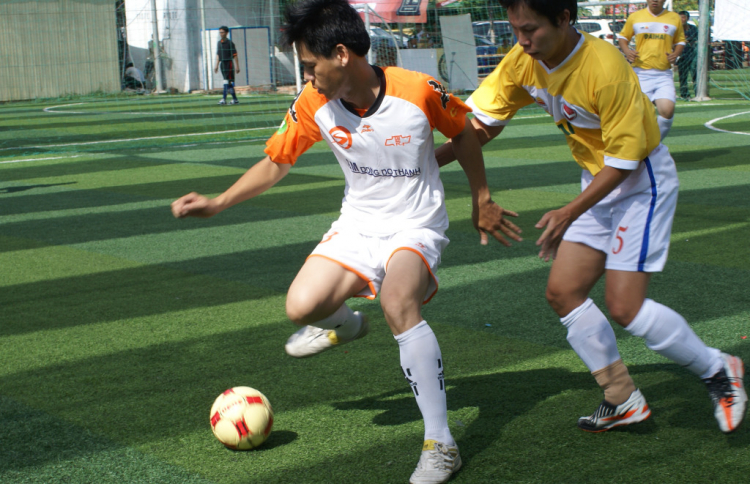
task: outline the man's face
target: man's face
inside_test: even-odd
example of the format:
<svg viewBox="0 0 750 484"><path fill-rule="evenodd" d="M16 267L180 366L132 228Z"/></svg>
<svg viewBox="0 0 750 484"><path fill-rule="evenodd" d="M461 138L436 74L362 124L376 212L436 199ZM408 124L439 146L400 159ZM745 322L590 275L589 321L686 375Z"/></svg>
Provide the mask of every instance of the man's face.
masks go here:
<svg viewBox="0 0 750 484"><path fill-rule="evenodd" d="M224 30L219 30L219 32L221 40L225 40L227 38L228 32Z"/></svg>
<svg viewBox="0 0 750 484"><path fill-rule="evenodd" d="M680 17L683 25L686 25L688 20L688 17L683 14L680 14Z"/></svg>
<svg viewBox="0 0 750 484"><path fill-rule="evenodd" d="M344 75L341 55L337 50L331 59L316 55L309 51L304 42L298 42L297 46L299 59L303 67L304 79L311 82L313 87L321 94L330 100L338 99L343 96Z"/></svg>
<svg viewBox="0 0 750 484"><path fill-rule="evenodd" d="M564 39L568 29L568 25L565 21L559 26L555 26L545 17L540 15L522 3L508 11L508 19L518 40L525 53L537 60L546 61L554 57L564 44Z"/></svg>
<svg viewBox="0 0 750 484"><path fill-rule="evenodd" d="M648 0L648 6L650 11L655 14L661 13L663 9L664 4L666 0Z"/></svg>

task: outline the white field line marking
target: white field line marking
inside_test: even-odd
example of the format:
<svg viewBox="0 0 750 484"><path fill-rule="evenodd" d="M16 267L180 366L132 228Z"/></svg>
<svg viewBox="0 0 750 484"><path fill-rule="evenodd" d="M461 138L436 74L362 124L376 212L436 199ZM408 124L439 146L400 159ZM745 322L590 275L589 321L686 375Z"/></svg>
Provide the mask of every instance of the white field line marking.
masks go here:
<svg viewBox="0 0 750 484"><path fill-rule="evenodd" d="M72 156L67 156L49 157L43 158L21 159L17 159L5 161L0 161L0 164L14 163L27 162L47 160L74 158L80 157L84 155L74 155Z"/></svg>
<svg viewBox="0 0 750 484"><path fill-rule="evenodd" d="M141 111L137 112L117 111L70 111L66 110L62 111L55 111L59 108L65 108L71 106L83 105L88 103L83 102L81 103L77 103L48 107L43 109L44 112L54 114L87 114L91 115L108 114L139 115L154 115L156 116L161 115L168 116L191 115L212 115L217 114L214 112L183 112L179 113L167 112L149 112Z"/></svg>
<svg viewBox="0 0 750 484"><path fill-rule="evenodd" d="M733 134L746 135L750 135L750 133L746 132L738 132L721 129L714 126L713 127L713 123L726 119L745 114L749 114L750 111L746 111L714 119L704 124L704 126L710 129L715 131Z"/></svg>

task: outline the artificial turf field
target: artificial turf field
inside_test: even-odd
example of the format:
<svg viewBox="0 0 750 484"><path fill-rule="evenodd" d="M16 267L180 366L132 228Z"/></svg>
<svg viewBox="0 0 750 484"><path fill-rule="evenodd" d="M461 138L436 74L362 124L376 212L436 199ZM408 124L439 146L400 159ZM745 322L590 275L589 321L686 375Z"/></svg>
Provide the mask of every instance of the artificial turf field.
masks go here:
<svg viewBox="0 0 750 484"><path fill-rule="evenodd" d="M423 430L420 415L399 367L398 350L376 301L354 300L350 305L371 315L372 331L367 338L310 359L296 360L285 355L283 344L295 328L284 316L284 295L295 273L339 212L344 176L325 144L316 145L277 187L210 220L175 220L169 211L169 202L189 191L218 195L262 155L263 142L282 117L288 98L244 97L240 106L218 108L215 97L183 97L94 99L0 105L0 483L405 483L418 460ZM445 362L450 423L465 464L451 483L517 482L744 482L750 474L750 426L726 436L718 430L707 393L700 379L645 348L643 343L616 327L622 356L653 410L650 421L598 435L576 429L576 418L594 411L602 396L589 372L567 344L564 329L543 299L549 266L537 258L535 223L545 212L563 205L579 192L579 171L560 132L540 110L524 110L500 137L484 148L488 177L496 202L519 213L526 240L511 247L481 246L470 222L469 188L457 163L443 169L452 241L442 257L440 291L423 312L439 339ZM701 104L678 102L675 125L666 141L677 163L682 184L668 265L653 281L649 296L680 311L708 344L750 360L750 202L750 102L737 98ZM271 399L276 415L273 434L258 451L232 452L219 445L209 429L209 408L217 394L238 384L259 388ZM742 112L713 125L730 133L708 130L704 122ZM604 308L601 283L592 296Z"/></svg>

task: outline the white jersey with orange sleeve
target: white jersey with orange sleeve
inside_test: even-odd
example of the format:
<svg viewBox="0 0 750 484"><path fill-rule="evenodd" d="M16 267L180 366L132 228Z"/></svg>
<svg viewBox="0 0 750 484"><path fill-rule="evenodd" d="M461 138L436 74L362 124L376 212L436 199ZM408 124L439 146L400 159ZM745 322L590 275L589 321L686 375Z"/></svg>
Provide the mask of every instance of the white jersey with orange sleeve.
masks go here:
<svg viewBox="0 0 750 484"><path fill-rule="evenodd" d="M275 163L294 164L299 156L317 141L325 140L333 151L345 175L345 191L339 222L363 234L385 235L420 227L443 231L448 227L448 220L444 202L444 192L435 155L432 130L436 128L448 138L458 135L463 129L469 108L462 101L446 92L441 84L429 76L395 67L374 68L381 82L381 88L375 104L362 114L342 100L329 100L319 93L308 83L292 104L280 128L267 142L266 152Z"/></svg>
<svg viewBox="0 0 750 484"><path fill-rule="evenodd" d="M573 51L560 65L553 69L525 54L517 43L491 75L487 77L467 101L480 121L489 126L506 125L520 108L535 102L551 115L558 127L565 136L574 158L581 167L595 175L606 165L617 168L634 170L660 142L660 134L653 105L641 91L637 77L624 58L612 44L581 32L581 38Z"/></svg>
<svg viewBox="0 0 750 484"><path fill-rule="evenodd" d="M673 51L673 46L679 44L686 45L686 40L680 16L676 13L665 9L659 15L655 15L647 8L633 13L628 18L618 37L629 41L635 35L637 58L633 64L633 68L647 70L652 69L665 71L672 67L666 55Z"/></svg>

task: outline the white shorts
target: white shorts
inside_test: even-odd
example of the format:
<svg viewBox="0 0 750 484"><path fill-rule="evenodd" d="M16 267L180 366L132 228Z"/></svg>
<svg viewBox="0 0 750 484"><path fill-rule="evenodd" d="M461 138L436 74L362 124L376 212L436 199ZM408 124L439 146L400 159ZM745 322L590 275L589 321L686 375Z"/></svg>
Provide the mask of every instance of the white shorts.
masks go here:
<svg viewBox="0 0 750 484"><path fill-rule="evenodd" d="M570 242L581 243L607 254L605 269L639 272L660 272L666 263L670 240L671 229L676 206L679 183L674 162L667 148L660 144L619 187L576 220L568 229L563 239ZM588 171L584 171L582 177L582 190L586 189L594 178Z"/></svg>
<svg viewBox="0 0 750 484"><path fill-rule="evenodd" d="M341 223L335 222L309 257L323 257L339 264L367 282L367 287L355 296L373 299L377 296L385 276L390 258L399 250L409 250L419 255L425 264L431 276L424 303L428 302L438 290L439 281L436 272L441 260L441 253L450 241L443 233L426 228L405 230L389 236L368 236L344 227Z"/></svg>
<svg viewBox="0 0 750 484"><path fill-rule="evenodd" d="M653 102L657 99L666 99L676 103L676 96L673 72L671 69L665 70L634 68L639 80L642 91L648 96L649 100Z"/></svg>

